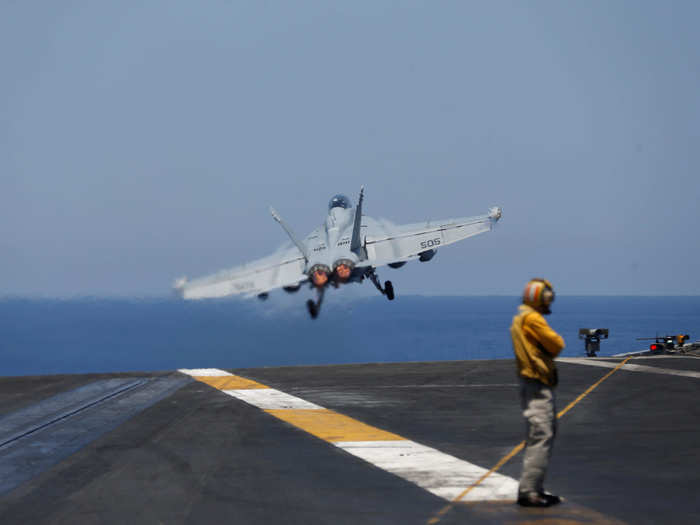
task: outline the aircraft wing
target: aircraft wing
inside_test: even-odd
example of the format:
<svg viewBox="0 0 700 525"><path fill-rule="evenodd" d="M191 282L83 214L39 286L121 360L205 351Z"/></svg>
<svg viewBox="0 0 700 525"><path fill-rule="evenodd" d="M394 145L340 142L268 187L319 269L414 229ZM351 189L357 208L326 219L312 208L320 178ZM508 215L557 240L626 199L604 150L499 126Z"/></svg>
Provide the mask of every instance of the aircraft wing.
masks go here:
<svg viewBox="0 0 700 525"><path fill-rule="evenodd" d="M239 294L247 296L253 296L286 286L294 286L306 280L308 276L304 275L305 261L297 248L282 248L277 252L267 257L256 260L244 265L221 271L214 274L189 281L185 278L176 281L174 288L184 299L192 299L213 298Z"/></svg>
<svg viewBox="0 0 700 525"><path fill-rule="evenodd" d="M405 261L418 257L420 253L451 244L456 242L491 230L501 216L501 208L495 207L490 209L488 214L473 217L459 218L403 225L394 225L386 221L378 221L367 218L367 228L364 235L368 261L375 267L395 262Z"/></svg>

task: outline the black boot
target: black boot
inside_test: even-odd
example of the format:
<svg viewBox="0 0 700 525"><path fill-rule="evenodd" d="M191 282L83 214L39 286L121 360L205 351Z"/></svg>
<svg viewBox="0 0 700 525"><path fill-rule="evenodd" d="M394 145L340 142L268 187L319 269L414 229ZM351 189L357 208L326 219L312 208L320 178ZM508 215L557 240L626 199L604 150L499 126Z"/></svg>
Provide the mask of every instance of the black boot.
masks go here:
<svg viewBox="0 0 700 525"><path fill-rule="evenodd" d="M555 505L561 503L562 499L562 498L556 495L551 494L545 491L541 492L541 496L548 500L550 503L550 505Z"/></svg>
<svg viewBox="0 0 700 525"><path fill-rule="evenodd" d="M545 493L532 492L530 493L519 493L517 503L522 506L529 507L548 507L560 503L561 499L557 496Z"/></svg>

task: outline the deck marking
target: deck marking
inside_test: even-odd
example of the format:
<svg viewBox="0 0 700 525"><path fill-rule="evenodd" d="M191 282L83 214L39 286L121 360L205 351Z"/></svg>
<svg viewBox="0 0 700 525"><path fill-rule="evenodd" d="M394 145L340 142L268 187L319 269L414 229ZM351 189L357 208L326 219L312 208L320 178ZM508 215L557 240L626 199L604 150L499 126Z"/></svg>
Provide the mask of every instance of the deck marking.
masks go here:
<svg viewBox="0 0 700 525"><path fill-rule="evenodd" d="M451 501L462 491L464 486L480 478L487 470L427 446L408 440L384 441L335 442L337 446L366 461L416 484L436 495ZM513 500L517 490L517 481L507 476L496 474L469 494L469 501Z"/></svg>
<svg viewBox="0 0 700 525"><path fill-rule="evenodd" d="M599 359L623 358L631 355L639 359L655 359L668 358L672 359L683 358L687 358L698 359L700 356L689 352L697 350L700 350L700 341L682 347L678 347L670 353L665 353L654 354L649 350L641 350L621 353L597 357Z"/></svg>
<svg viewBox="0 0 700 525"><path fill-rule="evenodd" d="M401 436L366 424L347 416L251 380L213 369L180 370L180 371L229 395L263 410L269 414L325 441L360 459L413 483L439 497L450 500L463 491L464 485L480 485L468 496L467 501L514 501L518 483L515 479L499 474L494 474L485 482L487 470L463 460L409 440Z"/></svg>
<svg viewBox="0 0 700 525"><path fill-rule="evenodd" d="M644 365L630 364L626 364L621 368L624 370L634 372L640 372L660 374L671 375L695 378L700 378L700 372L694 371L688 371L662 368ZM616 363L607 361L593 361L582 358L564 358L557 360L565 363L576 364L609 368L615 368L618 366ZM629 356L624 362L628 360L633 356Z"/></svg>
<svg viewBox="0 0 700 525"><path fill-rule="evenodd" d="M492 468L481 477L473 484L464 489L459 495L427 521L427 525L434 525L438 523L441 517L448 513L456 504L468 496L470 492L482 483L522 450L525 446L524 440L517 445ZM618 370L622 368L633 356L629 356L621 362L612 370L597 381L576 398L557 414L557 420L563 416L605 380Z"/></svg>
<svg viewBox="0 0 700 525"><path fill-rule="evenodd" d="M217 376L230 376L233 374L217 369L213 369L210 368L206 369L179 369L178 371L187 375L195 377L210 376L216 377Z"/></svg>
<svg viewBox="0 0 700 525"><path fill-rule="evenodd" d="M197 380L205 383L219 390L231 390L254 389L270 389L266 385L234 375L222 376L217 377L207 376L192 376Z"/></svg>
<svg viewBox="0 0 700 525"><path fill-rule="evenodd" d="M227 394L264 410L301 409L314 410L321 409L322 407L296 397L274 389L268 388L262 389L252 389L222 390Z"/></svg>
<svg viewBox="0 0 700 525"><path fill-rule="evenodd" d="M558 413L557 418L560 418L570 410L580 401L585 397L592 391L600 384L618 370L624 367L627 362L633 357L631 356L622 361L609 372L600 379L581 394L562 410Z"/></svg>
<svg viewBox="0 0 700 525"><path fill-rule="evenodd" d="M266 410L266 412L303 430L315 436L332 443L346 441L388 441L405 440L401 436L376 428L344 415L327 409L313 410L293 410Z"/></svg>
<svg viewBox="0 0 700 525"><path fill-rule="evenodd" d="M411 388L485 388L494 387L498 388L505 387L518 387L519 383L491 383L493 384L484 383L482 384L436 384L392 385L376 385L362 386L359 388L376 389Z"/></svg>

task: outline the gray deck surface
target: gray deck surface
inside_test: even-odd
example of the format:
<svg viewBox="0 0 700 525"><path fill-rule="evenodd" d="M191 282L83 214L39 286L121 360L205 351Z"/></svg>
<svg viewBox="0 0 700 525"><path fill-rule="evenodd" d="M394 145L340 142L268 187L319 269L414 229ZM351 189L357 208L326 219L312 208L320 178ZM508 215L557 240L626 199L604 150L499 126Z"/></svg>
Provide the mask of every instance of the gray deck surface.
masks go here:
<svg viewBox="0 0 700 525"><path fill-rule="evenodd" d="M0 472L15 472L3 479L6 489L0 496L0 523L285 523L382 524L425 523L446 505L446 501L234 398L176 373L0 378L0 436L18 436L17 428L32 432L0 447ZM611 376L561 419L546 487L568 499L561 506L544 510L522 509L512 503L459 503L439 519L439 523L700 523L700 499L696 497L700 479L700 379L620 370ZM444 362L243 369L233 372L489 469L524 438L513 363L509 361ZM564 407L611 369L560 362L559 409ZM697 371L700 360L690 357L631 360L632 364ZM146 385L108 399L96 395L90 406L89 395L136 379L147 379ZM520 477L521 453L499 471L516 479ZM72 395L80 411L52 423ZM15 468L30 459L32 468ZM41 428L42 415L49 426Z"/></svg>

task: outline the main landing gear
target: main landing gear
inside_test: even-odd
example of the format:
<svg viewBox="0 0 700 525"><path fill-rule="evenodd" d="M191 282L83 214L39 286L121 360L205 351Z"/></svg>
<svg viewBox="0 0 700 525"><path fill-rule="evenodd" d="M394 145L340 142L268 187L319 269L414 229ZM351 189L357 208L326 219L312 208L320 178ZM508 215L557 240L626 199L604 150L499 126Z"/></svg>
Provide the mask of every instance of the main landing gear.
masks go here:
<svg viewBox="0 0 700 525"><path fill-rule="evenodd" d="M324 294L325 288L318 288L318 293L317 302L310 299L307 302L307 308L312 319L316 319L320 310Z"/></svg>
<svg viewBox="0 0 700 525"><path fill-rule="evenodd" d="M391 281L385 281L384 286L381 283L373 268L365 272L364 276L370 279L377 289L391 301L395 299L395 295L394 288ZM312 319L317 319L323 299L326 286L317 288L317 300L308 299L306 303L308 311Z"/></svg>
<svg viewBox="0 0 700 525"><path fill-rule="evenodd" d="M366 275L380 292L387 297L388 300L394 300L395 296L393 285L390 281L386 281L383 288L381 282L375 272L374 269L370 269Z"/></svg>

